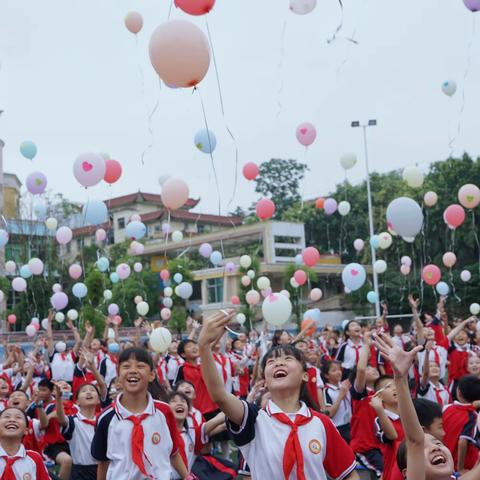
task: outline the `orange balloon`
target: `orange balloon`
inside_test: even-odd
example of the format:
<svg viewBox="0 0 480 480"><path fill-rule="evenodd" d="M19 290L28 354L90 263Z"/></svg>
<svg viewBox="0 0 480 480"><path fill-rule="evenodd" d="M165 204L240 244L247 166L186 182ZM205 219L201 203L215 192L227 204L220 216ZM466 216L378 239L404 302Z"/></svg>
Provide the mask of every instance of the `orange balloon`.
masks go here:
<svg viewBox="0 0 480 480"><path fill-rule="evenodd" d="M309 318L302 320L301 327L302 331L308 328L307 332L306 330L306 335L311 336L315 335L316 327L313 319Z"/></svg>
<svg viewBox="0 0 480 480"><path fill-rule="evenodd" d="M324 207L325 199L323 198L318 198L315 203L316 208L321 209L325 208Z"/></svg>

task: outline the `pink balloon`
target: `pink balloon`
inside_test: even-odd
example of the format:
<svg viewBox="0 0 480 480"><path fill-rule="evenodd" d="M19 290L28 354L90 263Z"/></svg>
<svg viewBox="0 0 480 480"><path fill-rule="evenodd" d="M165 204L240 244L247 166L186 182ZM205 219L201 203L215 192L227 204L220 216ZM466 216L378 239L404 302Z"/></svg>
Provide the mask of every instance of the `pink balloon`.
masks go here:
<svg viewBox="0 0 480 480"><path fill-rule="evenodd" d="M411 269L409 268L411 267L405 264L402 264L400 268L401 273L406 276L410 274Z"/></svg>
<svg viewBox="0 0 480 480"><path fill-rule="evenodd" d="M118 181L122 174L122 168L121 164L117 161L113 159L107 159L105 162L105 170L104 181L110 185Z"/></svg>
<svg viewBox="0 0 480 480"><path fill-rule="evenodd" d="M9 324L13 325L14 324L15 324L17 319L15 315L14 314L10 314L7 319Z"/></svg>
<svg viewBox="0 0 480 480"><path fill-rule="evenodd" d="M137 222L141 222L141 215L137 214L132 214L130 218L130 222L136 221Z"/></svg>
<svg viewBox="0 0 480 480"><path fill-rule="evenodd" d="M137 295L136 297L135 295L134 302L136 304L138 304L143 301L143 298L141 296Z"/></svg>
<svg viewBox="0 0 480 480"><path fill-rule="evenodd" d="M234 305L240 305L240 299L237 295L231 297L231 303Z"/></svg>
<svg viewBox="0 0 480 480"><path fill-rule="evenodd" d="M64 245L70 242L73 236L72 230L69 227L63 226L57 230L56 234L56 238L59 244Z"/></svg>
<svg viewBox="0 0 480 480"><path fill-rule="evenodd" d="M317 134L316 129L313 124L307 122L300 124L297 128L296 133L296 137L300 144L307 147L311 145L315 141Z"/></svg>
<svg viewBox="0 0 480 480"><path fill-rule="evenodd" d="M465 211L460 205L456 204L451 204L444 212L444 220L450 228L455 229L462 225L465 219Z"/></svg>
<svg viewBox="0 0 480 480"><path fill-rule="evenodd" d="M25 291L27 287L27 283L25 279L21 277L17 277L12 280L12 288L17 292L23 292Z"/></svg>
<svg viewBox="0 0 480 480"><path fill-rule="evenodd" d="M241 277L241 282L244 287L248 287L251 283L251 279L247 276L245 275Z"/></svg>
<svg viewBox="0 0 480 480"><path fill-rule="evenodd" d="M208 243L202 243L199 248L199 252L201 256L205 258L209 258L213 250L212 246Z"/></svg>
<svg viewBox="0 0 480 480"><path fill-rule="evenodd" d="M75 280L80 278L82 274L82 269L80 265L76 264L72 264L69 268L69 274L72 279L76 279Z"/></svg>
<svg viewBox="0 0 480 480"><path fill-rule="evenodd" d="M132 11L127 13L124 20L126 28L132 33L135 34L139 33L143 26L143 19L140 13L139 13L135 11Z"/></svg>
<svg viewBox="0 0 480 480"><path fill-rule="evenodd" d="M432 207L436 204L438 200L438 196L435 192L431 191L428 192L424 194L424 204L428 207Z"/></svg>
<svg viewBox="0 0 480 480"><path fill-rule="evenodd" d="M256 205L256 213L259 219L262 220L266 220L270 218L274 215L275 211L275 205L273 201L269 199L265 198L260 200L259 200Z"/></svg>
<svg viewBox="0 0 480 480"><path fill-rule="evenodd" d="M303 251L302 255L305 266L306 265L309 267L313 267L320 259L320 254L318 250L314 247L308 247Z"/></svg>
<svg viewBox="0 0 480 480"><path fill-rule="evenodd" d="M356 239L354 242L354 247L357 252L363 250L364 246L364 241L361 239Z"/></svg>
<svg viewBox="0 0 480 480"><path fill-rule="evenodd" d="M131 247L135 255L139 255L143 254L145 247L142 243L135 241L133 243L132 241Z"/></svg>
<svg viewBox="0 0 480 480"><path fill-rule="evenodd" d="M106 169L106 163L104 158L99 154L91 152L87 152L79 155L75 161L73 167L73 172L76 179L80 184L86 188L97 184L104 178Z"/></svg>
<svg viewBox="0 0 480 480"><path fill-rule="evenodd" d="M425 266L422 271L422 277L423 281L429 285L433 286L435 285L440 281L441 277L441 272L439 268L435 265L434 264L430 264L426 266Z"/></svg>
<svg viewBox="0 0 480 480"><path fill-rule="evenodd" d="M332 215L337 209L337 202L336 200L332 198L329 198L325 200L324 205L324 210L327 215Z"/></svg>
<svg viewBox="0 0 480 480"><path fill-rule="evenodd" d="M250 162L245 164L242 171L244 176L247 180L253 180L258 176L259 172L259 168L256 163Z"/></svg>
<svg viewBox="0 0 480 480"><path fill-rule="evenodd" d="M323 294L321 289L317 288L313 288L311 291L309 296L310 300L314 302L318 301L322 298Z"/></svg>
<svg viewBox="0 0 480 480"><path fill-rule="evenodd" d="M35 326L30 324L25 329L25 331L28 337L32 337L36 335L37 330L36 330Z"/></svg>
<svg viewBox="0 0 480 480"><path fill-rule="evenodd" d="M168 270L164 269L160 271L160 278L164 281L168 280L170 277L170 272Z"/></svg>
<svg viewBox="0 0 480 480"><path fill-rule="evenodd" d="M178 8L191 15L198 16L203 15L209 13L215 4L215 0L175 0L175 6Z"/></svg>
<svg viewBox="0 0 480 480"><path fill-rule="evenodd" d="M99 242L101 242L105 240L107 235L105 230L101 228L95 232L96 241Z"/></svg>
<svg viewBox="0 0 480 480"><path fill-rule="evenodd" d="M29 325L31 325L35 328L35 332L36 331L40 330L40 326L39 323L35 323L33 322Z"/></svg>
<svg viewBox="0 0 480 480"><path fill-rule="evenodd" d="M166 321L170 319L171 317L171 310L168 308L162 308L160 312L160 313L162 320Z"/></svg>
<svg viewBox="0 0 480 480"><path fill-rule="evenodd" d="M297 270L294 274L294 278L295 280L300 286L305 284L307 280L307 275L305 271L301 270Z"/></svg>
<svg viewBox="0 0 480 480"><path fill-rule="evenodd" d="M115 315L113 319L113 323L118 326L121 325L122 321L122 317L118 315Z"/></svg>
<svg viewBox="0 0 480 480"><path fill-rule="evenodd" d="M179 209L181 207L187 202L189 195L189 189L187 184L183 180L175 178L170 178L165 181L162 187L161 195L162 201L166 208L173 210Z"/></svg>
<svg viewBox="0 0 480 480"><path fill-rule="evenodd" d="M129 265L125 263L124 263L117 265L116 272L120 280L124 280L128 278L129 277L131 273L131 269Z"/></svg>
<svg viewBox="0 0 480 480"><path fill-rule="evenodd" d="M56 310L59 311L64 309L68 304L68 296L63 292L57 292L52 295L50 299L52 307Z"/></svg>
<svg viewBox="0 0 480 480"><path fill-rule="evenodd" d="M32 258L28 263L28 267L33 275L41 275L43 271L44 267L43 263L40 259L36 258Z"/></svg>
<svg viewBox="0 0 480 480"><path fill-rule="evenodd" d="M198 84L205 76L208 71L210 63L210 50L206 36L198 27L188 21L180 20L174 20L159 25L152 34L149 47L150 59L153 67L159 76L164 82L177 87L192 87Z"/></svg>
<svg viewBox="0 0 480 480"><path fill-rule="evenodd" d="M456 255L452 252L446 252L443 256L442 260L443 260L444 265L449 268L452 268L455 264L457 260L457 259Z"/></svg>
<svg viewBox="0 0 480 480"><path fill-rule="evenodd" d="M258 304L261 298L259 293L255 290L249 290L246 295L246 300L247 304L252 305L252 306Z"/></svg>
<svg viewBox="0 0 480 480"><path fill-rule="evenodd" d="M472 184L466 184L459 189L458 196L459 201L465 208L470 209L477 207L480 202L480 189L476 185Z"/></svg>

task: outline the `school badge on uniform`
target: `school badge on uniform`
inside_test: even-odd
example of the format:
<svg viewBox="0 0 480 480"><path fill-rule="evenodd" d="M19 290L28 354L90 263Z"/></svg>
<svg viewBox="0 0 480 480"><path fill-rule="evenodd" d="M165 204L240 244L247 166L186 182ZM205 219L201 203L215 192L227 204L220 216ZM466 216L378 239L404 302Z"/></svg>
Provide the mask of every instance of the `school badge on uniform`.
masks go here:
<svg viewBox="0 0 480 480"><path fill-rule="evenodd" d="M30 473L25 473L22 478L22 480L32 480L32 477Z"/></svg>
<svg viewBox="0 0 480 480"><path fill-rule="evenodd" d="M309 442L308 447L311 453L316 455L320 453L322 448L321 445L321 444L318 440L314 439L313 439Z"/></svg>
<svg viewBox="0 0 480 480"><path fill-rule="evenodd" d="M157 432L156 432L152 434L151 440L154 445L158 445L160 442L160 434Z"/></svg>

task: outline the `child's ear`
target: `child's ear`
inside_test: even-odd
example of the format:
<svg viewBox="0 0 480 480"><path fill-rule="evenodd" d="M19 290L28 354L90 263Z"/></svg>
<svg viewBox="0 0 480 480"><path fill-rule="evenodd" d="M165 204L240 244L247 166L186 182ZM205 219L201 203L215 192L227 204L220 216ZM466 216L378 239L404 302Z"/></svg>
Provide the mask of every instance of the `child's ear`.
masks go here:
<svg viewBox="0 0 480 480"><path fill-rule="evenodd" d="M153 382L154 381L156 377L155 370L150 370L149 377L149 383Z"/></svg>
<svg viewBox="0 0 480 480"><path fill-rule="evenodd" d="M308 373L307 372L303 372L302 379L302 381L308 383L309 379L308 377Z"/></svg>

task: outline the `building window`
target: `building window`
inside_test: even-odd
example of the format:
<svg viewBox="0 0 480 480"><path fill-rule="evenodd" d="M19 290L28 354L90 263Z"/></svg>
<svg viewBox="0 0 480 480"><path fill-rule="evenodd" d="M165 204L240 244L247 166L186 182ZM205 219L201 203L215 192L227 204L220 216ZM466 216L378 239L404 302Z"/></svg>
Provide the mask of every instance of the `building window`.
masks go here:
<svg viewBox="0 0 480 480"><path fill-rule="evenodd" d="M204 233L205 231L205 225L201 224L198 224L197 227L197 231L200 235L200 233Z"/></svg>
<svg viewBox="0 0 480 480"><path fill-rule="evenodd" d="M121 217L117 219L117 225L119 229L124 229L125 227L125 218L123 217Z"/></svg>
<svg viewBox="0 0 480 480"><path fill-rule="evenodd" d="M213 279L207 279L208 299L208 303L223 303L223 278L217 278Z"/></svg>
<svg viewBox="0 0 480 480"><path fill-rule="evenodd" d="M155 232L156 233L160 233L162 231L162 227L160 223L156 223L154 228Z"/></svg>

